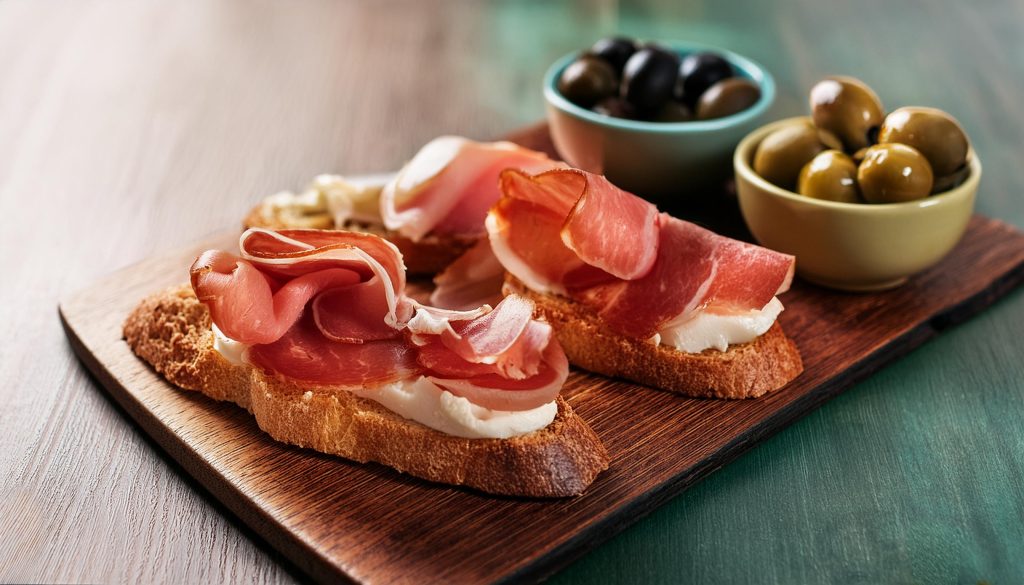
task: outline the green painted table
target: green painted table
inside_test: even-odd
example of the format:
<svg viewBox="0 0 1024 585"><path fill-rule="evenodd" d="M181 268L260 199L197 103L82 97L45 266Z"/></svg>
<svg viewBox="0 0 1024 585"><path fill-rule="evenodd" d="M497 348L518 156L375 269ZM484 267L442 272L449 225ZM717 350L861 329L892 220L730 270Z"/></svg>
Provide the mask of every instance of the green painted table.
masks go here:
<svg viewBox="0 0 1024 585"><path fill-rule="evenodd" d="M993 308L898 361L720 471L558 575L553 583L617 582L772 583L1024 583L1024 292L1018 291ZM495 30L524 31L549 42L523 43L511 31L494 36L492 58L514 67L539 71L561 51L570 51L607 32L653 39L688 39L726 47L755 58L773 72L779 87L775 118L806 113L806 91L820 76L845 73L866 80L889 106L929 105L953 112L966 127L985 168L977 211L1024 227L1024 171L1018 161L1024 134L1024 34L1024 7L1020 3L782 2L627 2L586 16L582 9L532 4L506 4L494 14ZM536 103L523 104L521 117L536 115Z"/></svg>
<svg viewBox="0 0 1024 585"><path fill-rule="evenodd" d="M175 582L287 582L303 577L207 496L133 426L84 373L67 346L55 315L56 300L119 267L235 224L256 197L301 184L323 170L353 173L394 168L428 139L445 132L488 138L543 117L540 76L551 61L608 33L706 42L752 56L774 72L779 90L773 118L803 113L807 88L825 74L845 73L867 80L890 107L917 103L948 109L965 125L985 166L977 211L1024 228L1024 113L1024 4L1012 1L741 1L705 2L586 0L567 2L357 2L217 0L203 3L102 1L6 1L0 13L0 250L19 252L0 289L4 357L0 368L0 581ZM554 583L1024 583L1024 292L1017 291L976 318L943 334L731 464L553 577Z"/></svg>

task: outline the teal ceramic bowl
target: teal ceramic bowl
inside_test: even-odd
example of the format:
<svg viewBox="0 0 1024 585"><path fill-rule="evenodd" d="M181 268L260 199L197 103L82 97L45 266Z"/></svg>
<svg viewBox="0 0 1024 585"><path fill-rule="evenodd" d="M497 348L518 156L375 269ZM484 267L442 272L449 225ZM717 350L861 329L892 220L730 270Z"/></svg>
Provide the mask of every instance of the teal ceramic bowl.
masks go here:
<svg viewBox="0 0 1024 585"><path fill-rule="evenodd" d="M682 42L658 43L674 50L682 57L695 52L712 51L721 55L732 64L737 75L754 81L761 88L761 97L752 107L733 115L713 120L668 123L640 121L610 117L573 104L557 91L557 82L563 70L579 55L578 51L561 58L550 67L544 78L544 92L547 108L547 117L555 147L566 162L587 171L602 174L618 186L670 208L699 202L679 201L686 198L707 196L706 189L718 187L732 174L732 153L741 139L758 126L776 96L773 77L759 64L734 52L702 44Z"/></svg>

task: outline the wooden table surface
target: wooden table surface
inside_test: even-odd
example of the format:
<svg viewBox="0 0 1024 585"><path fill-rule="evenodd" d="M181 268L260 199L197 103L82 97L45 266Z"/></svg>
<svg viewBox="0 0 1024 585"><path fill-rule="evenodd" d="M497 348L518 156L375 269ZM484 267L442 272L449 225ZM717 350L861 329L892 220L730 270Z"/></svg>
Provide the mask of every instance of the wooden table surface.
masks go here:
<svg viewBox="0 0 1024 585"><path fill-rule="evenodd" d="M1024 130L1024 5L1011 1L707 2L584 0L568 3L248 1L6 1L0 3L0 243L6 260L0 298L0 581L91 582L290 582L304 578L214 501L140 433L76 362L57 322L56 300L115 269L238 223L244 212L259 196L300 186L320 171L355 173L394 169L428 139L445 132L486 139L541 117L540 74L554 58L613 31L647 38L686 39L721 45L755 57L773 72L780 87L774 117L803 113L806 90L821 75L846 72L868 81L889 105L933 105L954 113L967 129L986 168L977 210L1024 228L1024 175L1019 161ZM851 390L705 481L556 576L554 582L854 583L1024 582L1024 293L1019 291Z"/></svg>

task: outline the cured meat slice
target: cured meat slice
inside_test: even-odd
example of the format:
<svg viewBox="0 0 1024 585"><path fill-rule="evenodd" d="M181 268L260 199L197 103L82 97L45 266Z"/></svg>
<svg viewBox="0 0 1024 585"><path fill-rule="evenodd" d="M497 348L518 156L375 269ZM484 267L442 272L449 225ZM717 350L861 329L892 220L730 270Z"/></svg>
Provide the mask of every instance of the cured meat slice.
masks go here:
<svg viewBox="0 0 1024 585"><path fill-rule="evenodd" d="M365 233L329 230L288 230L274 231L257 228L251 228L242 234L239 243L242 258L258 265L263 272L271 276L288 278L333 267L340 267L358 272L368 281L374 275L381 279L379 283L387 300L388 311L385 318L388 325L395 327L409 315L410 307L399 304L399 298L405 289L405 267L400 253L394 245L380 237Z"/></svg>
<svg viewBox="0 0 1024 585"><path fill-rule="evenodd" d="M731 270L725 272L719 271L711 284L704 301L704 308L718 312L742 312L749 306L763 308L774 296L789 290L794 274L795 264L792 257L781 253L763 254L765 249L732 239L723 239L716 248L716 261L719 265L728 264ZM752 274L770 275L770 278L754 279L744 276Z"/></svg>
<svg viewBox="0 0 1024 585"><path fill-rule="evenodd" d="M553 337L542 354L541 367L537 374L525 379L514 379L506 378L497 373L477 374L465 378L428 376L434 383L456 395L465 397L473 403L490 409L506 411L528 410L550 402L555 399L568 377L568 361L560 345Z"/></svg>
<svg viewBox="0 0 1024 585"><path fill-rule="evenodd" d="M501 301L501 290L505 274L505 270L492 251L488 238L482 238L434 278L435 288L430 297L431 305L456 310L468 310L487 304L494 305Z"/></svg>
<svg viewBox="0 0 1024 585"><path fill-rule="evenodd" d="M655 334L661 326L679 315L689 313L697 309L716 270L714 241L702 236L711 232L663 214L660 218L659 240L662 251L651 270L642 277L631 281L617 280L582 289L574 289L575 296L596 311L616 331L635 338L648 338Z"/></svg>
<svg viewBox="0 0 1024 585"><path fill-rule="evenodd" d="M511 379L524 379L536 374L540 368L541 354L552 338L553 332L549 324L532 320L534 305L528 300L515 294L506 298L490 313L471 320L453 322L451 327L440 335L441 341L448 349L467 362L493 364L500 375Z"/></svg>
<svg viewBox="0 0 1024 585"><path fill-rule="evenodd" d="M584 175L583 189L567 217L560 233L563 243L588 265L602 270L620 279L631 280L642 277L650 271L658 255L659 243L657 218L659 213L654 205L617 188L602 176L592 175L588 177ZM547 182L564 180L559 177L565 171L556 171L542 175L537 179Z"/></svg>
<svg viewBox="0 0 1024 585"><path fill-rule="evenodd" d="M650 271L656 259L659 246L657 209L651 204L615 187L603 177L574 169L552 170L533 176L514 168L502 172L499 184L504 195L491 215L494 231L505 232L508 243L528 266L528 279L547 289L559 290L570 284L579 285L579 281L596 282L607 280L609 276L625 280L637 279ZM516 229L508 229L507 222L515 217Z"/></svg>
<svg viewBox="0 0 1024 585"><path fill-rule="evenodd" d="M550 325L533 319L534 305L527 299L514 294L503 299L492 311L488 306L478 312L446 312L451 315L446 318L430 307L420 307L408 329L416 344L424 347L423 364L434 371L466 376L465 372L491 372L512 379L524 379L536 374L540 368L542 354L553 338L553 331ZM488 365L485 369L470 366L476 364ZM452 354L446 358L443 352Z"/></svg>
<svg viewBox="0 0 1024 585"><path fill-rule="evenodd" d="M500 185L503 195L492 209L485 222L493 252L503 266L533 290L544 293L565 294L566 275L582 269L587 265L561 239L561 229L575 201L572 194L582 192L573 187L580 184L575 173L564 174L565 184L558 181L538 182L528 175L517 171L506 171L501 174Z"/></svg>
<svg viewBox="0 0 1024 585"><path fill-rule="evenodd" d="M391 326L384 320L389 311L388 300L380 279L375 275L369 281L325 291L314 299L311 308L315 323L325 337L334 341L341 341L352 343L394 338L400 335L400 330Z"/></svg>
<svg viewBox="0 0 1024 585"><path fill-rule="evenodd" d="M358 272L342 268L333 268L300 276L282 285L265 275L250 263L227 252L212 250L204 253L196 260L190 270L192 285L199 300L208 306L213 320L228 337L246 344L272 343L285 334L299 319L307 302L322 290L359 283L362 278Z"/></svg>
<svg viewBox="0 0 1024 585"><path fill-rule="evenodd" d="M381 195L381 215L386 227L416 241L431 233L443 234L480 235L484 233L483 222L488 210L501 195L497 185L499 172L507 168L520 168L532 173L563 166L543 154L507 142L481 143L454 136L442 136L425 145L384 189Z"/></svg>
<svg viewBox="0 0 1024 585"><path fill-rule="evenodd" d="M248 346L243 355L249 363L269 373L306 384L365 388L426 375L439 386L479 406L509 410L530 409L553 401L568 373L564 353L554 340L551 325L533 320L533 303L514 295L503 300L493 309L487 305L463 312L422 306L404 295L405 274L400 255L394 247L373 236L337 231L303 231L273 232L250 229L240 239L241 256L215 250L202 253L190 271L197 297L209 307L212 321L223 334Z"/></svg>
<svg viewBox="0 0 1024 585"><path fill-rule="evenodd" d="M313 319L311 311L306 311L302 319L284 335L273 343L254 345L247 350L246 357L252 364L272 374L303 383L347 387L361 387L386 383L408 378L419 374L422 368L416 363L416 350L401 338L360 343L343 343L328 341L323 335Z"/></svg>
<svg viewBox="0 0 1024 585"><path fill-rule="evenodd" d="M411 306L399 296L405 285L404 267L396 247L375 236L336 231L290 230L281 233L251 228L240 237L241 258L223 251L209 251L200 256L189 271L198 298L207 304L218 327L231 338L246 344L265 344L275 342L296 322L308 303L313 300L313 318L325 336L334 340L375 340L395 337L402 321L411 313ZM331 309L356 301L350 310L340 311Z"/></svg>
<svg viewBox="0 0 1024 585"><path fill-rule="evenodd" d="M481 406L506 410L511 404L517 409L533 408L553 400L568 373L563 352L554 337L550 324L532 320L533 305L529 300L510 294L492 311L474 318L452 320L438 335L428 338L419 345L418 362L438 385ZM499 398L495 393L500 390L521 393L513 401L508 397Z"/></svg>
<svg viewBox="0 0 1024 585"><path fill-rule="evenodd" d="M787 290L793 275L794 257L718 235L696 225L656 212L653 206L607 182L605 178L578 170L552 170L533 176L517 170L505 170L501 177L502 196L485 221L493 251L505 269L534 291L566 295L599 313L614 331L635 338L651 338L666 322L682 320L701 309L720 313L760 311L775 295Z"/></svg>

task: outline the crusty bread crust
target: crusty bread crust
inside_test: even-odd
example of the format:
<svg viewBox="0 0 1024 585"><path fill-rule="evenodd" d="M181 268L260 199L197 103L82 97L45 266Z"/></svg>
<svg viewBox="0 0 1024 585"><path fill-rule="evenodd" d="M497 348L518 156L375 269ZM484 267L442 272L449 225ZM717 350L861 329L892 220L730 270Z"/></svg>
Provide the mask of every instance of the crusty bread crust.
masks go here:
<svg viewBox="0 0 1024 585"><path fill-rule="evenodd" d="M279 441L361 462L374 461L430 481L471 487L488 493L532 497L561 497L581 494L609 463L607 452L596 435L562 398L558 398L558 415L547 428L512 439L466 439L448 435L401 417L375 402L342 389L326 387L303 387L270 377L251 367L231 364L214 349L209 312L187 285L158 293L143 300L124 322L124 337L133 351L178 387L199 391L214 399L234 402L253 413L260 428Z"/></svg>
<svg viewBox="0 0 1024 585"><path fill-rule="evenodd" d="M342 229L370 233L386 239L395 245L402 254L408 276L432 276L442 271L478 241L480 237L450 235L430 234L418 241L414 241L381 225L354 222L350 222L338 228L329 215L323 214L290 223L283 217L264 213L264 203L253 207L243 221L243 228L258 227L275 230L312 228L317 229Z"/></svg>
<svg viewBox="0 0 1024 585"><path fill-rule="evenodd" d="M554 326L559 341L573 365L602 375L625 378L644 384L694 397L737 399L757 397L784 386L804 370L797 346L785 334L777 322L765 333L750 343L732 345L725 352L709 349L697 354L685 353L673 348L623 336L610 330L596 314L575 301L564 297L537 293L528 289L509 274L504 288L506 294L513 291L534 301L537 315L543 317Z"/></svg>

